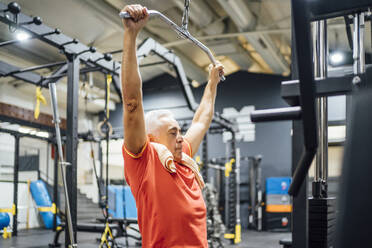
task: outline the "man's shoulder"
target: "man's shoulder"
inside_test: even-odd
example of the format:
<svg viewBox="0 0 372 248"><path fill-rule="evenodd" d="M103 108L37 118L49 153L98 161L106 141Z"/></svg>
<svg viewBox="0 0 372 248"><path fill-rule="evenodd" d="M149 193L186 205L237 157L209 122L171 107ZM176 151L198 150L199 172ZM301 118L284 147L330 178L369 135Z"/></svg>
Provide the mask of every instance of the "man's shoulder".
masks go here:
<svg viewBox="0 0 372 248"><path fill-rule="evenodd" d="M148 157L152 154L153 147L151 143L152 142L146 141L145 145L142 148L140 152L136 154L131 152L125 145L125 143L123 143L122 148L122 152L124 160L130 160L137 161L141 161L143 158Z"/></svg>

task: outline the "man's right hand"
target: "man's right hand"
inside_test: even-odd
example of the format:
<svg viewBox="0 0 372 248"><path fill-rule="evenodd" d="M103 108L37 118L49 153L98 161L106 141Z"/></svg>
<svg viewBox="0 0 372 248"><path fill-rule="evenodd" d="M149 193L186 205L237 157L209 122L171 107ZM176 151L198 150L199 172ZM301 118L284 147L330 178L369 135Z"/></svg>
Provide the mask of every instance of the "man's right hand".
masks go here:
<svg viewBox="0 0 372 248"><path fill-rule="evenodd" d="M129 5L125 6L122 12L127 12L130 14L131 18L121 20L123 21L124 29L127 31L137 35L140 30L144 27L148 20L149 16L147 8L137 4L133 5Z"/></svg>

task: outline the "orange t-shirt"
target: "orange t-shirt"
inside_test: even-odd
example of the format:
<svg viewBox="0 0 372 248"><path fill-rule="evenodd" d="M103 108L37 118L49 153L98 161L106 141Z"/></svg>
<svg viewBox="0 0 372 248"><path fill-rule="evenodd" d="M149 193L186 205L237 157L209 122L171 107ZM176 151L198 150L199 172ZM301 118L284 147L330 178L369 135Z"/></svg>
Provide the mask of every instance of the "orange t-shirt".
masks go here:
<svg viewBox="0 0 372 248"><path fill-rule="evenodd" d="M206 208L202 193L194 174L190 169L175 161L177 172L172 174L165 170L160 161L157 152L150 142L147 143L139 154L135 155L131 153L123 146L124 168L125 178L130 187L135 199L138 213L138 222L142 238L142 247L160 248L181 247L187 248L196 247L208 247L207 241L206 222ZM183 147L183 152L190 156L191 154L191 146L184 140Z"/></svg>

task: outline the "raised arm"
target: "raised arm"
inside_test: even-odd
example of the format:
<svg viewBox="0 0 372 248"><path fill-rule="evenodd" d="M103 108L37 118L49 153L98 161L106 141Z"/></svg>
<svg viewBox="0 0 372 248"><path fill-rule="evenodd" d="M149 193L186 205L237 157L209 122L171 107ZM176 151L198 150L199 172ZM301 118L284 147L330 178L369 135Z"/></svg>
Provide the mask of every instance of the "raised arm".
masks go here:
<svg viewBox="0 0 372 248"><path fill-rule="evenodd" d="M136 39L139 32L146 23L148 19L148 14L147 9L139 5L131 5L126 7L122 10L127 12L131 15L132 19L123 19L124 30L123 51L121 75L123 102L124 144L129 151L135 154L139 153L146 142L146 137L143 106L142 99L142 82L139 71L136 53Z"/></svg>
<svg viewBox="0 0 372 248"><path fill-rule="evenodd" d="M193 118L192 124L186 133L184 137L190 144L192 149L193 157L197 151L199 146L211 123L213 117L214 111L215 100L217 91L217 86L220 81L220 75L224 75L224 66L219 62L214 66L210 65L209 72L209 79L204 91L204 93L199 106Z"/></svg>

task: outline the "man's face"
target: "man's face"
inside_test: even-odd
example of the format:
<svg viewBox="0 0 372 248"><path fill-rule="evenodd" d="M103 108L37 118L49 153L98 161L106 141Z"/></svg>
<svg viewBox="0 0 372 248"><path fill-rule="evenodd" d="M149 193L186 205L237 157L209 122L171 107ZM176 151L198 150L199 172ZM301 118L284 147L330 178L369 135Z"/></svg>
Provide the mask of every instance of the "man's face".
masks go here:
<svg viewBox="0 0 372 248"><path fill-rule="evenodd" d="M168 117L161 117L160 120L162 124L159 126L158 133L155 137L151 137L155 140L154 141L159 143L165 145L172 154L173 154L175 161L181 161L182 157L182 149L183 137L181 134L181 130L178 123L174 118Z"/></svg>

